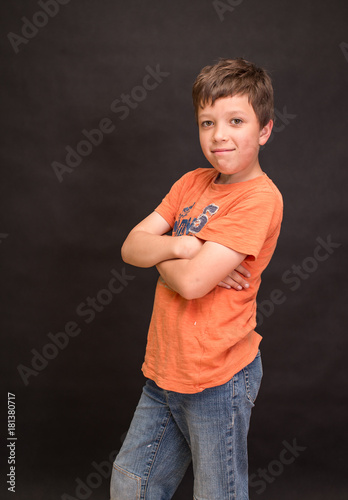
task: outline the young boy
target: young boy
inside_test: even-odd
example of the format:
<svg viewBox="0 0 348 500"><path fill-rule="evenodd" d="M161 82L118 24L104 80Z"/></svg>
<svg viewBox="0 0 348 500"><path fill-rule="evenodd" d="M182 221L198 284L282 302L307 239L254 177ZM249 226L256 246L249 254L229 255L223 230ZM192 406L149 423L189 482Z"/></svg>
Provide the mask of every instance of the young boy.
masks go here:
<svg viewBox="0 0 348 500"><path fill-rule="evenodd" d="M202 150L213 168L200 168L189 172L176 182L158 207L130 232L122 248L123 261L135 266L148 267L156 265L160 275L157 285L144 362L142 369L147 381L122 448L115 460L111 482L111 500L171 500L191 460L194 465L194 500L248 500L247 436L251 411L263 376L259 347L261 337L254 329L256 325L256 296L261 280L261 274L269 262L276 246L282 218L282 198L277 188L261 169L258 158L259 148L267 142L273 127L273 91L270 78L264 70L242 59L224 60L202 70L193 85L193 98ZM250 278L248 283L236 270ZM172 236L165 235L171 229Z"/></svg>

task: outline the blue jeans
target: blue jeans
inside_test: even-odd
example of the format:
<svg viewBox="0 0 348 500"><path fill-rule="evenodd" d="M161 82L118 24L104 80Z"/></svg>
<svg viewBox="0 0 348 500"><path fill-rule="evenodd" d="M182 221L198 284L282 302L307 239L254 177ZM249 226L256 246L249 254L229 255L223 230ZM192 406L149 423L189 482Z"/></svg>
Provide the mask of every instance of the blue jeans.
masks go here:
<svg viewBox="0 0 348 500"><path fill-rule="evenodd" d="M148 380L145 386L124 443L114 463L111 481L111 500L170 500L182 479L192 459L194 478L194 500L248 500L248 472L247 439L251 410L254 404L262 378L262 367L260 351L256 358L224 385L206 389L202 392L194 394L183 394L161 389L153 381Z"/></svg>

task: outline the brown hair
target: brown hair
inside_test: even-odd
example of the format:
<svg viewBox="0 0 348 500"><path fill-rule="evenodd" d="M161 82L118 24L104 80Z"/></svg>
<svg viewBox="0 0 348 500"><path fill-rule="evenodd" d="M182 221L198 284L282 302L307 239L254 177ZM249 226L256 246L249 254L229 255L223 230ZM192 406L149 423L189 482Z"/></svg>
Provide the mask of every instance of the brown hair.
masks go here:
<svg viewBox="0 0 348 500"><path fill-rule="evenodd" d="M213 65L204 67L199 74L194 82L192 94L196 118L198 120L198 110L208 104L213 105L216 100L223 97L230 97L234 95L248 95L249 102L252 106L262 129L271 119L274 119L274 110L273 89L271 79L265 69L257 67L256 65L241 58L235 59L222 59L217 63Z"/></svg>

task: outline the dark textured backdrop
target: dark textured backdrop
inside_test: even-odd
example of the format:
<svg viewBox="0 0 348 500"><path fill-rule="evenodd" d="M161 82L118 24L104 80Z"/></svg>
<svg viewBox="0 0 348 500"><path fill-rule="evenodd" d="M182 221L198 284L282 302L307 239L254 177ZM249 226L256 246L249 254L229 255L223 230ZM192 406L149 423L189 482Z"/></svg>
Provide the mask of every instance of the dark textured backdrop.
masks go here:
<svg viewBox="0 0 348 500"><path fill-rule="evenodd" d="M286 211L278 247L265 276L260 294L259 332L264 336L262 348L265 377L253 416L250 434L250 499L285 500L321 500L346 498L346 429L347 415L345 367L347 343L345 325L347 292L344 277L344 257L347 248L346 213L347 160L348 4L344 0L316 1L233 0L222 2L199 0L62 1L2 0L1 5L2 132L1 219L0 233L2 312L1 411L1 498L32 499L108 499L108 460L120 446L144 383L141 368L157 272L123 265L119 249L129 230L156 206L172 184L184 172L207 164L200 151L191 102L191 85L200 68L221 58L242 56L268 68L274 81L277 121L272 141L261 153L261 165L283 193ZM8 391L16 396L16 494L7 491L6 476L9 472L6 409ZM178 500L192 499L192 477L189 473L174 498Z"/></svg>

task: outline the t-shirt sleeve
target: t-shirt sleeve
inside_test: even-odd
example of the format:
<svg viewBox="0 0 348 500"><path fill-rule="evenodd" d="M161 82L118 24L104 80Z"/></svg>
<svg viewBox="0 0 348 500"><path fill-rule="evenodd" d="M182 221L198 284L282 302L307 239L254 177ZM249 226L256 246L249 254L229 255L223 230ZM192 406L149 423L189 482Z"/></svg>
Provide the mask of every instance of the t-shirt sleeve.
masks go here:
<svg viewBox="0 0 348 500"><path fill-rule="evenodd" d="M167 222L173 228L175 222L175 218L177 213L179 209L180 202L182 198L184 189L188 180L192 176L192 172L188 172L182 176L179 180L175 182L168 193L161 202L155 209Z"/></svg>
<svg viewBox="0 0 348 500"><path fill-rule="evenodd" d="M282 205L281 200L271 191L265 191L253 193L239 203L225 215L216 218L212 217L208 224L206 224L197 236L206 241L212 241L228 247L240 253L246 254L249 260L255 260L258 256L268 237L280 230L280 225L282 214Z"/></svg>

